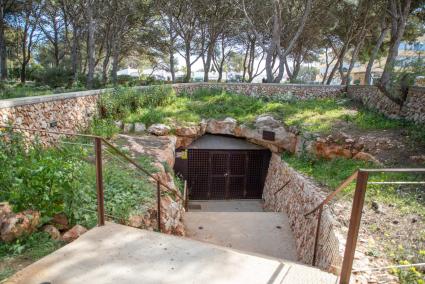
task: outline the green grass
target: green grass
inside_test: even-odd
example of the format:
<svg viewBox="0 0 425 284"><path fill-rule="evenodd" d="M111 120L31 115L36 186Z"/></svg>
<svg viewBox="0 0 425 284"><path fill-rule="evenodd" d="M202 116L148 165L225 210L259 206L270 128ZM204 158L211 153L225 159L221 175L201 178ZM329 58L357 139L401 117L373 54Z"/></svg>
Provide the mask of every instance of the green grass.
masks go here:
<svg viewBox="0 0 425 284"><path fill-rule="evenodd" d="M0 85L0 99L9 99L23 97L39 96L55 94L68 92L81 91L86 89L84 87L62 88L56 88L54 89L48 86L37 86L33 83L29 82L27 84L23 85L19 83L5 84Z"/></svg>
<svg viewBox="0 0 425 284"><path fill-rule="evenodd" d="M415 124L402 120L389 119L379 113L355 106L348 100L343 98L335 99L309 100L300 101L284 100L279 96L266 97L262 96L253 97L231 93L218 89L200 89L191 94L181 94L176 96L174 90L167 85L149 90L131 90L121 87L110 96L105 96L102 103L105 110L105 117L111 117L115 119L121 119L126 122L143 122L148 126L155 123L181 124L190 123L198 123L201 119L233 117L241 123L252 124L256 116L263 114L270 114L291 126L297 126L303 131L326 134L330 132L339 121L351 122L360 129L368 130L391 129L404 129L416 140L425 141L425 131Z"/></svg>
<svg viewBox="0 0 425 284"><path fill-rule="evenodd" d="M361 168L376 168L376 165L367 162L349 159L340 158L329 160L321 159L305 155L299 157L288 154L283 154L282 159L299 172L311 177L316 181L328 188L330 192L334 190L347 178L354 172ZM425 217L425 200L421 198L422 190L421 186L403 185L383 185L369 184L367 192L367 202L376 201L393 206L403 213L418 214ZM387 181L425 181L425 175L400 173L387 173L383 174L371 174L369 178L370 182ZM339 197L345 197L351 200L354 189L354 182L340 193Z"/></svg>
<svg viewBox="0 0 425 284"><path fill-rule="evenodd" d="M16 272L15 269L21 261L28 263L33 262L51 253L61 247L64 243L60 241L52 240L48 234L44 232L36 232L28 236L25 236L9 243L0 242L0 260L4 265L0 265L0 281L4 280L12 275Z"/></svg>

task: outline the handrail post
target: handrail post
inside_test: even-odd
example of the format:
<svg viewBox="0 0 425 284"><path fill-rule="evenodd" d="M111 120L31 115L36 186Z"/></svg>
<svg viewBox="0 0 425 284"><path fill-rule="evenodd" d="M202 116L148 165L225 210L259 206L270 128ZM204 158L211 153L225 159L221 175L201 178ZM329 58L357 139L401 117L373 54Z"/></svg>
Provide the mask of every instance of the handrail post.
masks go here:
<svg viewBox="0 0 425 284"><path fill-rule="evenodd" d="M319 235L320 231L321 221L323 209L323 206L322 206L319 208L317 220L316 233L315 237L314 246L313 257L312 266L315 266L316 264L317 252Z"/></svg>
<svg viewBox="0 0 425 284"><path fill-rule="evenodd" d="M157 228L160 233L161 231L161 195L160 184L158 180L157 183Z"/></svg>
<svg viewBox="0 0 425 284"><path fill-rule="evenodd" d="M357 178L356 188L355 190L352 207L349 227L343 261L340 277L340 284L349 284L352 268L355 252L359 230L361 222L362 210L363 208L368 178L368 172L359 170Z"/></svg>
<svg viewBox="0 0 425 284"><path fill-rule="evenodd" d="M104 226L105 224L105 220L104 197L103 177L102 172L102 142L101 138L94 138L96 169L96 178L97 200L98 222L99 227L100 226Z"/></svg>
<svg viewBox="0 0 425 284"><path fill-rule="evenodd" d="M188 193L187 182L185 179L184 184L184 199L183 204L184 202L184 208L187 213L188 209Z"/></svg>

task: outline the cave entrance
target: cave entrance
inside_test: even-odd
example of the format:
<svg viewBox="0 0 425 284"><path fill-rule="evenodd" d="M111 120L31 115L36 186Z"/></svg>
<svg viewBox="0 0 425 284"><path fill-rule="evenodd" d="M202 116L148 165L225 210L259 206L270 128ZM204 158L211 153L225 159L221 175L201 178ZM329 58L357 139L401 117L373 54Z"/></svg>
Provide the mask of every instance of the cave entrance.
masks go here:
<svg viewBox="0 0 425 284"><path fill-rule="evenodd" d="M269 150L261 146L250 143L244 139L236 138L227 136L207 134L198 139L188 146L176 150L176 155L175 172L187 180L189 195L189 200L225 200L248 199L262 199L263 188L268 169L271 154Z"/></svg>

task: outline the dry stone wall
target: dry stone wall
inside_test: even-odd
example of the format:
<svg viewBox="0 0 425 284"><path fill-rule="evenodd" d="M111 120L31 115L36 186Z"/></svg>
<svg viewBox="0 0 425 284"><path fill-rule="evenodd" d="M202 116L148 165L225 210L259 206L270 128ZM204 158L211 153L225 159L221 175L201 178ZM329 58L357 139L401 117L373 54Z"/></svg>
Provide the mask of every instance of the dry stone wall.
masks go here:
<svg viewBox="0 0 425 284"><path fill-rule="evenodd" d="M378 111L391 118L402 118L419 123L425 123L425 87L420 87L414 86L409 88L407 98L403 106L401 107L382 94L382 93L376 86L347 86L347 96L352 99L360 102L369 109L373 109Z"/></svg>
<svg viewBox="0 0 425 284"><path fill-rule="evenodd" d="M284 94L289 92L297 99L303 100L314 99L335 98L341 95L346 90L346 86L338 85L334 86L322 85L283 84L274 84L252 83L191 83L187 84L174 84L173 87L177 93L187 92L188 93L192 93L199 89L222 89L227 91L245 95L255 96L262 95Z"/></svg>
<svg viewBox="0 0 425 284"><path fill-rule="evenodd" d="M47 129L57 131L64 131L75 132L87 126L93 116L97 111L97 107L98 95L106 90L95 90L88 91L53 95L34 97L5 100L0 100L0 124L10 124L24 128Z"/></svg>
<svg viewBox="0 0 425 284"><path fill-rule="evenodd" d="M298 259L307 264L312 264L317 221L317 214L307 217L304 214L319 204L325 197L318 187L310 180L289 167L281 158L279 154L273 153L270 161L268 174L266 180L263 193L266 209L277 212L286 212L290 221L290 225L296 240ZM316 265L322 269L329 271L333 273L337 273L342 261L344 239L338 230L336 222L328 210L324 209L321 221L316 258Z"/></svg>

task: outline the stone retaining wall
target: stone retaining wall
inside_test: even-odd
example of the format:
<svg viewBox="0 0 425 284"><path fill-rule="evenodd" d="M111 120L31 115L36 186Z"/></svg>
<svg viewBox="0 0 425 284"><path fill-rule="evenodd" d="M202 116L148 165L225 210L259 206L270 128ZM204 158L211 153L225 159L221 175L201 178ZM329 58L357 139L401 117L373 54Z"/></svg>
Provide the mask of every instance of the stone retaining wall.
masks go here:
<svg viewBox="0 0 425 284"><path fill-rule="evenodd" d="M420 87L414 86L409 88L409 90L406 101L402 107L395 103L385 96L382 93L376 86L347 86L347 96L352 99L360 102L368 108L376 110L391 118L402 118L419 123L425 123L425 87Z"/></svg>
<svg viewBox="0 0 425 284"><path fill-rule="evenodd" d="M58 131L66 131L75 132L87 126L90 121L92 116L97 113L97 103L99 95L108 90L93 90L88 91L51 95L23 98L0 100L0 124L10 124L17 126L28 128L46 129Z"/></svg>
<svg viewBox="0 0 425 284"><path fill-rule="evenodd" d="M310 99L314 99L335 98L341 95L346 90L346 86L340 85L334 85L330 86L326 85L315 85L293 84L274 84L252 83L191 83L187 84L174 84L173 86L177 93L185 92L192 93L199 89L221 89L240 94L256 96L257 95L263 95L284 94L290 92L297 99L305 100Z"/></svg>
<svg viewBox="0 0 425 284"><path fill-rule="evenodd" d="M390 117L397 118L402 117L420 123L425 123L425 87L411 87L406 102L402 108L383 96L375 86L334 86L312 85L236 83L189 83L187 84L176 84L172 85L178 94L184 92L191 93L200 88L216 88L247 95L261 95L284 94L290 92L297 99L303 100L310 99L336 98L346 91L349 97L359 101L369 108L376 109ZM77 131L87 125L92 115L96 113L96 106L99 95L109 90L107 89L50 95L34 97L0 100L0 124L10 123L24 127L37 128L47 128L55 130ZM138 87L145 89L150 87Z"/></svg>
<svg viewBox="0 0 425 284"><path fill-rule="evenodd" d="M277 212L286 212L289 218L291 228L295 237L298 257L300 261L310 265L312 264L317 221L317 213L309 217L304 217L304 214L315 207L326 197L314 183L291 168L282 160L279 154L273 153L270 162L269 169L264 188L263 195L266 209ZM337 229L336 223L329 211L325 209L322 216L319 235L316 265L320 268L331 272L337 274L342 262L344 239Z"/></svg>

